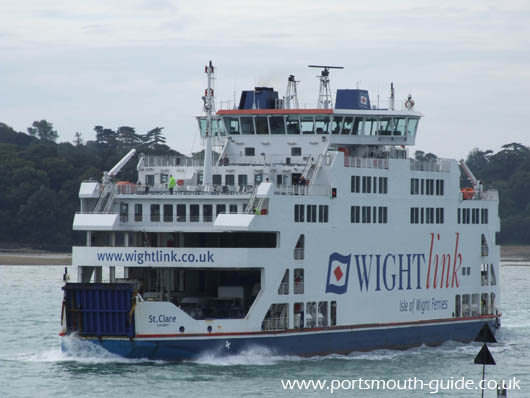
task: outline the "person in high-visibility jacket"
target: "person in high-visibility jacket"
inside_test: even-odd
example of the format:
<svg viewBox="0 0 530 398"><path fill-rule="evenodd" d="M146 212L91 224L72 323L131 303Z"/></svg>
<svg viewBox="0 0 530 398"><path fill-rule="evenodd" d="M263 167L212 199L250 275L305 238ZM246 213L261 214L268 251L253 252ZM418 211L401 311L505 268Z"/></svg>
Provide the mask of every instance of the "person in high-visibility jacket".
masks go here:
<svg viewBox="0 0 530 398"><path fill-rule="evenodd" d="M171 196L173 193L173 191L176 185L176 181L174 177L171 175L169 179L168 186L170 194Z"/></svg>

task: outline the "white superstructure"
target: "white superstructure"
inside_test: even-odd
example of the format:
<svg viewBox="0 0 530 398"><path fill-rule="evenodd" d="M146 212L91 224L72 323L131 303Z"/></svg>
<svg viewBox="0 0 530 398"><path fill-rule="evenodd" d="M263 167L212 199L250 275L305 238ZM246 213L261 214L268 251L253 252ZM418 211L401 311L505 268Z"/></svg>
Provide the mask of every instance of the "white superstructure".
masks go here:
<svg viewBox="0 0 530 398"><path fill-rule="evenodd" d="M75 332L121 355L173 359L191 358L208 349L234 353L251 344L264 345L279 352L303 355L439 343L449 339L471 341L484 323L498 324L499 286L499 249L494 240L499 228L497 191L486 191L475 181L472 189L461 189L459 164L453 159L410 159L407 148L414 144L420 117L410 97L400 110L396 109L393 88L390 109L373 109L366 90L339 90L332 110L330 97L319 95L327 105L317 109L291 109L297 102L294 75L289 78L288 98L280 99L275 91L264 87L242 93L239 109L213 111L213 92L210 85L213 64L206 67L210 82L204 98L206 116L197 117L206 146L204 162L181 157L139 155L137 182L117 182L116 176L107 175L104 183L84 182L80 188L81 212L75 216L74 229L86 232L86 245L73 248L73 265L78 266L78 284L65 285L64 333ZM167 185L172 175L177 184L171 193ZM120 300L130 301L115 311ZM212 156L209 148L219 149Z"/></svg>

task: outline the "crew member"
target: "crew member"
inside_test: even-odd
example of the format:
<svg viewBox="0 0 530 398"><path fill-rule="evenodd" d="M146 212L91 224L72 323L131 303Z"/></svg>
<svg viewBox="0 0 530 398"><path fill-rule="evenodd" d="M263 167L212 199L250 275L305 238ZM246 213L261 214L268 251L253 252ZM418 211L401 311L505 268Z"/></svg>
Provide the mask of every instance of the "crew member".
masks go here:
<svg viewBox="0 0 530 398"><path fill-rule="evenodd" d="M175 178L171 175L169 179L169 180L168 186L169 190L171 196L173 193L174 187L176 186L176 182Z"/></svg>

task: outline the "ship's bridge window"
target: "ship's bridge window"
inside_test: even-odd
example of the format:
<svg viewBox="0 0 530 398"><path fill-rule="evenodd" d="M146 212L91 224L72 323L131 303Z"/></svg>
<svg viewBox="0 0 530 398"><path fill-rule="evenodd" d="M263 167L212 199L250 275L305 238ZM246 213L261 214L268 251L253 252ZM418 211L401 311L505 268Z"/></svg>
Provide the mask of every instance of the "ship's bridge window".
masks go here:
<svg viewBox="0 0 530 398"><path fill-rule="evenodd" d="M222 122L220 119L212 119L212 126L213 136L222 136L226 135L226 131ZM207 126L207 118L199 118L198 120L201 136L204 137L206 136Z"/></svg>
<svg viewBox="0 0 530 398"><path fill-rule="evenodd" d="M334 116L333 119L331 127L331 133L334 134L339 134L343 123L343 117L341 116Z"/></svg>
<svg viewBox="0 0 530 398"><path fill-rule="evenodd" d="M224 120L225 126L226 128L229 132L229 134L240 134L240 129L239 118L237 117L225 117Z"/></svg>
<svg viewBox="0 0 530 398"><path fill-rule="evenodd" d="M329 116L321 117L323 116L318 116L316 117L315 118L315 132L318 134L328 134L329 132L330 122L330 118Z"/></svg>
<svg viewBox="0 0 530 398"><path fill-rule="evenodd" d="M241 122L241 130L242 134L251 135L255 134L254 133L254 124L253 117L242 117L240 118Z"/></svg>
<svg viewBox="0 0 530 398"><path fill-rule="evenodd" d="M359 117L356 117L354 121L354 122L351 134L354 135L361 135L362 133L362 128L363 124L362 123L363 119Z"/></svg>
<svg viewBox="0 0 530 398"><path fill-rule="evenodd" d="M394 118L393 121L394 124L393 127L396 134L395 135L405 136L406 134L406 119L404 118Z"/></svg>
<svg viewBox="0 0 530 398"><path fill-rule="evenodd" d="M341 133L343 135L349 135L351 131L353 124L353 117L345 117L343 127Z"/></svg>
<svg viewBox="0 0 530 398"><path fill-rule="evenodd" d="M375 135L375 132L377 128L377 119L373 118L365 118L364 120L363 135L368 136Z"/></svg>
<svg viewBox="0 0 530 398"><path fill-rule="evenodd" d="M300 132L299 119L297 115L291 115L287 117L287 134L300 134Z"/></svg>
<svg viewBox="0 0 530 398"><path fill-rule="evenodd" d="M282 116L271 116L269 119L271 134L285 134L285 124L284 117Z"/></svg>
<svg viewBox="0 0 530 398"><path fill-rule="evenodd" d="M266 116L258 116L255 118L256 132L257 134L261 134L264 135L269 134L268 122Z"/></svg>
<svg viewBox="0 0 530 398"><path fill-rule="evenodd" d="M301 119L301 126L303 134L313 134L314 132L314 118L311 116L302 116Z"/></svg>
<svg viewBox="0 0 530 398"><path fill-rule="evenodd" d="M420 119L414 118L410 118L408 119L407 128L407 135L412 137L415 136L418 123L418 120Z"/></svg>
<svg viewBox="0 0 530 398"><path fill-rule="evenodd" d="M391 126L391 118L380 118L378 121L377 135L392 135Z"/></svg>

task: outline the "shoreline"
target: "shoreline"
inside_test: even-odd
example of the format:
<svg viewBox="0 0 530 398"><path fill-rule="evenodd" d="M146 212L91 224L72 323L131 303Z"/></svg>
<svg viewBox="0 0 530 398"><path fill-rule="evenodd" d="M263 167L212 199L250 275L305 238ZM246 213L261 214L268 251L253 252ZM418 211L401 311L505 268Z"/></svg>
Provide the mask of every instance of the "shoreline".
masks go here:
<svg viewBox="0 0 530 398"><path fill-rule="evenodd" d="M22 249L14 249L10 250L0 250L0 265L63 265L70 266L72 263L71 253L49 252L45 251ZM501 262L510 262L504 266L530 266L530 245L506 245L501 247Z"/></svg>

